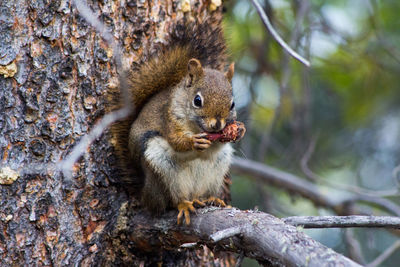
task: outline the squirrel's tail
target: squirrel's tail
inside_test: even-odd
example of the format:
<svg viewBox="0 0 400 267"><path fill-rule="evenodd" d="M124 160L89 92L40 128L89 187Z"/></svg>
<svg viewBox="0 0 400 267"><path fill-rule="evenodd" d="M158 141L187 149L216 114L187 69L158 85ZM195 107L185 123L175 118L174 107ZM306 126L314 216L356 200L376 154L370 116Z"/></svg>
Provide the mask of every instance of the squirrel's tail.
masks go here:
<svg viewBox="0 0 400 267"><path fill-rule="evenodd" d="M131 72L129 76L130 88L133 102L137 114L148 100L155 94L163 90L174 86L180 82L187 73L188 67L188 63L191 58L197 58L202 64L202 66L223 71L226 63L226 57L225 53L226 47L221 27L219 23L208 18L203 23L189 23L181 22L176 25L170 30L171 34L166 43L156 54L149 57L150 59L142 63L136 70Z"/></svg>
<svg viewBox="0 0 400 267"><path fill-rule="evenodd" d="M142 108L151 97L161 91L176 85L186 76L188 68L188 63L191 58L195 58L199 60L204 67L220 70L224 69L226 62L226 48L221 26L219 22L210 18L206 18L203 22L186 22L182 21L174 25L169 31L170 35L165 45L160 48L157 53L149 56L129 72L128 79L129 89L134 110L133 114L128 118L114 124L111 128L113 143L119 160L122 164L121 168L123 172L122 176L128 179L129 182L136 183L139 187L143 181L135 181L140 176L132 165L132 161L129 158L128 144L130 128ZM118 90L109 90L108 95L110 110L115 110L121 108L124 102L121 98L121 94Z"/></svg>

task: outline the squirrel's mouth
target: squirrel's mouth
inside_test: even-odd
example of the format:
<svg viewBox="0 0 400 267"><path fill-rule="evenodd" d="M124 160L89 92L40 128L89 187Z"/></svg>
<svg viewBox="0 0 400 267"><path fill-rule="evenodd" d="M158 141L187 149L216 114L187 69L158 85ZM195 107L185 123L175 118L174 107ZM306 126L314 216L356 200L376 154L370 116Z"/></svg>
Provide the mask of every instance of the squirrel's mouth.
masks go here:
<svg viewBox="0 0 400 267"><path fill-rule="evenodd" d="M221 125L221 122L217 123L217 125L213 124L212 125L208 125L203 118L199 117L196 119L196 123L198 127L199 127L201 131L209 133L220 133L226 125L226 123L223 123L223 125ZM214 125L214 127L211 126Z"/></svg>

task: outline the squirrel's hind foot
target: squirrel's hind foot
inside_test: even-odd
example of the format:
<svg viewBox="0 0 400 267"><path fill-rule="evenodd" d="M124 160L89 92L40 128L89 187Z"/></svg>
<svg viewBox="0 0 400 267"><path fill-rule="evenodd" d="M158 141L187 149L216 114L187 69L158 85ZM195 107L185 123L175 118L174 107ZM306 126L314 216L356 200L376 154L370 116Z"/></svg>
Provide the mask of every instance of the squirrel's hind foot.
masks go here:
<svg viewBox="0 0 400 267"><path fill-rule="evenodd" d="M229 207L231 206L227 206L224 201L218 198L214 197L209 197L208 199L204 200L204 202L210 205L213 205L223 207Z"/></svg>
<svg viewBox="0 0 400 267"><path fill-rule="evenodd" d="M231 208L231 206L226 204L223 200L220 199L215 197L210 197L203 201L202 201L198 199L194 199L193 201L189 201L185 200L179 203L177 208L179 212L177 218L177 222L179 226L182 222L184 216L185 220L185 224L188 225L190 224L190 212L195 212L196 210L194 206L194 204L198 204L197 205L202 207L206 206L206 204L215 206Z"/></svg>
<svg viewBox="0 0 400 267"><path fill-rule="evenodd" d="M179 226L182 222L183 217L184 215L186 225L189 225L190 223L190 211L193 212L195 212L195 208L194 208L193 204L196 204L200 206L204 206L207 205L203 202L197 199L192 200L194 201L189 201L185 200L178 204L178 208L177 206L179 212L177 218L177 222Z"/></svg>

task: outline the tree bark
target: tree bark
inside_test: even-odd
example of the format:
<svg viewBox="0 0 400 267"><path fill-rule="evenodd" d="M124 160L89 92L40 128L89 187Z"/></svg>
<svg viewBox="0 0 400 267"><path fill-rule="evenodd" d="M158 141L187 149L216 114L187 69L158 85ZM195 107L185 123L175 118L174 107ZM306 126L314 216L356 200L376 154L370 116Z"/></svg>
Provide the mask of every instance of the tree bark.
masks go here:
<svg viewBox="0 0 400 267"><path fill-rule="evenodd" d="M392 216L361 216L354 215L350 216L301 216L287 217L283 219L284 222L291 225L304 227L305 228L331 228L336 227L340 228L353 227L384 228L389 229L391 228L396 229L400 229L400 218Z"/></svg>
<svg viewBox="0 0 400 267"><path fill-rule="evenodd" d="M118 238L111 240L109 233L113 231L122 203L134 201L123 187L113 184L115 173L115 159L106 133L93 144L82 159L74 166L73 181L65 180L55 166L104 114L104 96L109 87L119 85L111 49L98 33L80 17L76 9L69 0L39 1L3 0L0 4L0 216L0 265L61 266L80 264L85 266L138 264L156 262L177 262L183 264L212 264L213 260L208 261L209 250L194 253L160 251L151 255L134 250ZM206 14L220 18L222 7L211 13L207 0L193 5L190 12L183 14L181 1L89 1L89 6L111 31L116 40L123 48L125 66L137 63L141 54L153 51L159 42L163 42L171 24L184 16L191 16L195 19ZM215 259L217 266L231 259L226 257L221 260Z"/></svg>
<svg viewBox="0 0 400 267"><path fill-rule="evenodd" d="M292 226L286 224L281 220L265 213L254 211L243 211L233 208L219 208L211 207L198 210L198 216L192 215L191 226L176 226L176 212L169 212L156 219L152 218L147 212L141 211L135 213L130 223L124 224L120 231L129 229L131 241L139 246L141 250L157 247L178 247L185 243L183 247L187 248L205 245L212 248L216 251L232 251L256 259L262 264L269 266L361 266L354 262L313 240Z"/></svg>
<svg viewBox="0 0 400 267"><path fill-rule="evenodd" d="M65 179L56 166L105 113L105 92L111 87L118 86L118 77L112 57L112 51L97 33L80 16L69 0L42 0L38 1L2 0L0 4L0 224L0 266L141 266L161 263L167 266L228 266L234 264L232 254L221 252L218 258L206 247L194 249L183 249L179 247L181 243L189 241L187 233L195 234L191 240L196 241L212 233L212 229L203 224L200 232L195 228L200 218L194 219L193 228L179 228L174 223L175 213L168 213L161 218L151 218L138 208L128 189L115 182L117 164L107 133L92 144L82 159L74 165L72 179ZM211 12L210 1L192 1L191 10L185 4L191 1L118 1L105 0L88 2L90 7L112 32L116 40L123 48L125 66L138 63L140 56L155 50L158 43L163 42L173 22L184 16L190 16L195 19L206 14L221 19L222 6ZM285 260L277 261L276 257L285 256L275 249L274 253L263 258L255 257L264 262L286 264ZM226 219L223 213L214 218ZM266 216L265 219L274 222L275 218ZM167 228L167 234L159 231ZM140 235L144 229L148 235ZM305 239L317 246L317 242ZM294 236L299 234L292 228ZM173 233L172 240L168 233Z"/></svg>

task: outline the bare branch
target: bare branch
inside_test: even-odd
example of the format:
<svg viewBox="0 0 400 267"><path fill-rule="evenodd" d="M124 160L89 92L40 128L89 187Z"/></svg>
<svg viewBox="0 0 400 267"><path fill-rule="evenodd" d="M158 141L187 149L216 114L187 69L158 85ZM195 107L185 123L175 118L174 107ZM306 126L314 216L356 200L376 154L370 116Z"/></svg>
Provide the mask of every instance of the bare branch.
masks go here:
<svg viewBox="0 0 400 267"><path fill-rule="evenodd" d="M384 191L369 190L356 186L345 184L336 183L335 181L324 179L315 173L309 168L308 163L311 157L314 152L318 135L318 134L312 138L310 142L309 146L306 152L303 156L301 160L301 167L303 172L309 180L327 185L331 187L336 189L343 190L354 193L358 195L362 198L364 197L369 198L376 198L388 196L394 196L399 193L398 189L382 190Z"/></svg>
<svg viewBox="0 0 400 267"><path fill-rule="evenodd" d="M328 196L323 195L315 184L309 182L294 175L251 160L240 158L234 158L231 166L231 170L236 173L250 176L269 185L276 186L292 192L294 192L312 201L317 205L334 209L340 202Z"/></svg>
<svg viewBox="0 0 400 267"><path fill-rule="evenodd" d="M313 171L312 172L308 166L308 163L311 157L314 152L316 144L318 137L319 134L317 133L316 135L312 137L309 145L305 153L301 159L300 165L302 170L308 179L314 182L320 179L319 178L317 175L315 175Z"/></svg>
<svg viewBox="0 0 400 267"><path fill-rule="evenodd" d="M79 13L101 36L113 49L113 56L116 62L116 68L121 72L119 79L120 85L120 89L123 95L123 99L125 102L125 107L129 107L133 104L128 101L131 99L129 90L128 89L127 79L126 79L122 61L122 50L115 40L111 32L101 21L97 19L96 15L90 10L85 1L81 0L73 0L74 3Z"/></svg>
<svg viewBox="0 0 400 267"><path fill-rule="evenodd" d="M95 127L89 133L85 135L73 149L69 155L65 159L58 163L58 168L63 172L64 176L68 179L72 179L72 170L73 166L85 152L88 146L94 142L111 124L118 120L122 119L126 117L131 113L131 109L128 107L124 107L124 108L111 113L105 115Z"/></svg>
<svg viewBox="0 0 400 267"><path fill-rule="evenodd" d="M365 266L370 267L375 267L379 266L388 258L398 249L400 248L400 240L398 240L394 243L388 248L379 256L372 262Z"/></svg>
<svg viewBox="0 0 400 267"><path fill-rule="evenodd" d="M383 227L388 228L400 229L400 217L384 216L295 216L281 219L286 223L295 226L301 226L305 228L333 228L356 227L381 228Z"/></svg>
<svg viewBox="0 0 400 267"><path fill-rule="evenodd" d="M356 186L348 184L337 183L337 182L331 180L323 179L309 169L309 171L313 173L315 177L319 177L318 181L317 182L328 186L335 189L344 190L353 193L357 195L368 197L375 197L379 198L391 196L399 196L399 191L397 188L393 189L383 190L370 190Z"/></svg>
<svg viewBox="0 0 400 267"><path fill-rule="evenodd" d="M176 212L170 211L157 218L150 216L148 212L138 210L129 217L128 221L133 222L128 225L129 229L120 230L130 232L131 244L135 244L138 249L151 247L155 249L159 247L179 247L183 244L195 242L201 244L205 244L211 248L215 247L219 250L241 253L248 257L253 258L263 263L273 263L273 265L294 266L359 266L358 264L315 241L294 227L284 223L279 219L265 213L224 208L204 208L197 210L197 214L191 215L191 224L187 226L179 226L176 222ZM210 240L210 236L216 233L221 233L227 229L241 229L240 236L235 236L223 239L216 243ZM118 236L119 231L112 234Z"/></svg>
<svg viewBox="0 0 400 267"><path fill-rule="evenodd" d="M343 198L334 198L329 195L323 194L316 185L292 174L279 170L251 160L240 158L234 158L232 163L231 170L239 174L248 175L269 185L277 186L281 188L298 194L303 197L309 199L317 205L327 207L333 210L339 214L344 214L343 207L356 202L365 202L374 204L379 206L391 213L397 216L400 216L400 207L396 204L386 199L382 198L364 195L356 194Z"/></svg>
<svg viewBox="0 0 400 267"><path fill-rule="evenodd" d="M242 231L240 226L235 226L237 227L228 228L215 233L210 236L210 239L214 242L218 242L224 239L240 234L241 232Z"/></svg>
<svg viewBox="0 0 400 267"><path fill-rule="evenodd" d="M113 49L113 56L116 62L117 70L121 71L119 78L119 87L123 96L124 103L124 107L119 110L115 111L104 116L98 124L86 135L82 138L65 159L58 163L59 168L67 179L72 179L72 170L73 166L86 151L89 146L113 123L130 115L134 108L132 104L128 101L131 99L128 87L126 74L123 70L122 57L122 51L112 35L109 30L105 27L103 23L99 21L95 15L89 8L84 1L73 0L74 3L82 17L96 29L99 33Z"/></svg>
<svg viewBox="0 0 400 267"><path fill-rule="evenodd" d="M113 35L112 35L110 30L99 20L98 20L96 15L92 12L88 6L87 7L86 1L78 0L73 0L73 2L77 9L80 15L81 16L90 24L113 49L114 57L116 60L119 68L122 68L122 58L121 51L118 45L115 41Z"/></svg>
<svg viewBox="0 0 400 267"><path fill-rule="evenodd" d="M282 60L282 77L280 80L279 93L281 97L279 98L278 105L275 109L271 122L266 125L264 130L260 138L260 142L258 147L257 156L257 160L261 162L264 161L265 156L270 145L272 136L271 137L272 131L277 123L277 122L280 117L282 106L281 102L285 95L291 95L290 91L287 90L290 79L292 72L292 68L289 63L290 59L290 54L285 53ZM300 35L301 22L303 21L308 9L309 5L308 1L304 0L299 3L298 11L296 17L296 21L294 29L291 31L289 44L293 46L297 43ZM252 83L257 80L252 77ZM261 56L258 60L264 60ZM250 84L251 87L255 85ZM262 65L264 63L258 63ZM256 74L260 76L260 73Z"/></svg>
<svg viewBox="0 0 400 267"><path fill-rule="evenodd" d="M198 243L194 242L190 243L185 243L180 246L182 248L193 248L198 246Z"/></svg>
<svg viewBox="0 0 400 267"><path fill-rule="evenodd" d="M236 262L235 267L239 267L243 265L242 264L244 258L244 254L242 251L237 258Z"/></svg>
<svg viewBox="0 0 400 267"><path fill-rule="evenodd" d="M344 237L344 241L345 241L348 254L349 258L363 265L365 265L365 260L362 251L360 243L356 238L354 234L354 229L352 228L349 228L345 229Z"/></svg>
<svg viewBox="0 0 400 267"><path fill-rule="evenodd" d="M381 207L394 214L398 216L400 216L400 208L398 205L391 201L387 199L378 197L371 196L359 194L355 194L355 196L348 199L347 201L348 203L353 202L363 202L376 205Z"/></svg>
<svg viewBox="0 0 400 267"><path fill-rule="evenodd" d="M400 186L400 181L399 177L400 171L400 165L399 165L395 167L392 172L392 176L395 182L396 182L397 187L398 189ZM397 193L398 191L398 190L397 188Z"/></svg>
<svg viewBox="0 0 400 267"><path fill-rule="evenodd" d="M268 17L261 6L258 2L257 0L251 0L254 5L264 24L275 40L292 56L299 61L305 65L305 66L310 67L310 62L301 56L291 48L290 47L279 35L275 30L272 25Z"/></svg>

